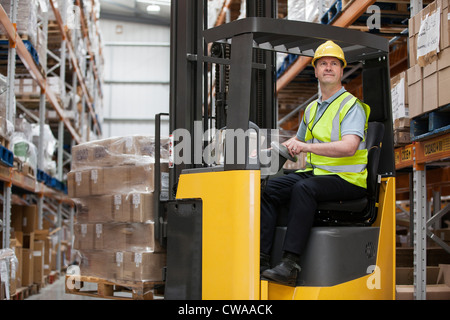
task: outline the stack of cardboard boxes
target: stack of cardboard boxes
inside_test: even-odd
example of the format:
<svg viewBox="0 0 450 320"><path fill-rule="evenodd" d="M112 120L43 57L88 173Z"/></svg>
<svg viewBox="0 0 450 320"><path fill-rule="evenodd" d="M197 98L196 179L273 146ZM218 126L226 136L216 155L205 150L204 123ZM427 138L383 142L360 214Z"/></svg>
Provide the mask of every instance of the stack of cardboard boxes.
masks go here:
<svg viewBox="0 0 450 320"><path fill-rule="evenodd" d="M112 138L84 143L72 148L72 168L68 175L68 194L76 202L76 222L74 226L74 239L73 248L79 251L81 257L80 266L81 275L96 277L111 281L161 281L166 260L165 251L154 238L155 204L154 187L154 138L145 136L131 136L127 137ZM163 188L168 180L168 167L166 162L161 166Z"/></svg>
<svg viewBox="0 0 450 320"><path fill-rule="evenodd" d="M410 67L407 71L409 109L409 116L412 118L446 105L450 103L450 90L447 89L450 82L450 39L449 0L438 0L433 2L409 20L409 55Z"/></svg>
<svg viewBox="0 0 450 320"><path fill-rule="evenodd" d="M12 205L11 210L11 222L12 234L10 242L10 247L14 252L18 263L14 266L14 270L11 269L10 284L10 294L14 294L17 288L30 286L34 284L41 285L45 283L45 277L49 275L52 270L56 270L56 249L53 244L52 238L49 234L49 229L38 230L37 225L38 214L36 205L26 206L16 205Z"/></svg>

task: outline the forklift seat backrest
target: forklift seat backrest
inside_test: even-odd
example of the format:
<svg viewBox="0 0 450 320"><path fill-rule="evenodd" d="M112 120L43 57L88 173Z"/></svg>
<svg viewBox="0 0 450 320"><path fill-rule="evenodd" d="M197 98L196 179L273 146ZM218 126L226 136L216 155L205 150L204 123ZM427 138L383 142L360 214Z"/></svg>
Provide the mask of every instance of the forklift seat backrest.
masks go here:
<svg viewBox="0 0 450 320"><path fill-rule="evenodd" d="M366 140L366 144L368 151L368 161L367 168L368 172L367 185L367 196L361 199L319 203L316 215L316 224L322 224L344 225L353 224L371 224L376 220L377 209L375 205L378 200L378 167L381 150L381 146L384 134L384 124L380 122L369 122Z"/></svg>

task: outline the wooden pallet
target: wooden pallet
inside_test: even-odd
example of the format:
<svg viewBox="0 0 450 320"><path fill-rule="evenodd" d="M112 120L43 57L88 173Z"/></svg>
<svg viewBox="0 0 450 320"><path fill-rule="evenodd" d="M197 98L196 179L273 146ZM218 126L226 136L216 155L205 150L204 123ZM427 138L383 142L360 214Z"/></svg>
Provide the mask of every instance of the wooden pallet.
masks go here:
<svg viewBox="0 0 450 320"><path fill-rule="evenodd" d="M31 37L27 34L18 34L20 39L23 41L30 41L31 39ZM9 36L5 34L0 34L0 40L8 40L9 42Z"/></svg>
<svg viewBox="0 0 450 320"><path fill-rule="evenodd" d="M39 284L35 283L28 286L24 287L17 288L14 294L11 295L10 299L13 300L24 300L28 298L29 296L33 295L38 294L43 286L43 284Z"/></svg>
<svg viewBox="0 0 450 320"><path fill-rule="evenodd" d="M411 143L411 139L410 130L396 129L394 131L394 147L399 147L407 145Z"/></svg>
<svg viewBox="0 0 450 320"><path fill-rule="evenodd" d="M136 282L132 281L112 281L95 277L89 276L66 275L65 288L66 293L107 299L126 300L154 300L154 293L156 293L163 284L163 282L152 282L140 281ZM94 284L97 288L93 290L83 290L85 283Z"/></svg>
<svg viewBox="0 0 450 320"><path fill-rule="evenodd" d="M30 296L31 295L30 291L30 287L19 287L21 288L17 288L15 293L11 295L10 299L13 300L24 300Z"/></svg>

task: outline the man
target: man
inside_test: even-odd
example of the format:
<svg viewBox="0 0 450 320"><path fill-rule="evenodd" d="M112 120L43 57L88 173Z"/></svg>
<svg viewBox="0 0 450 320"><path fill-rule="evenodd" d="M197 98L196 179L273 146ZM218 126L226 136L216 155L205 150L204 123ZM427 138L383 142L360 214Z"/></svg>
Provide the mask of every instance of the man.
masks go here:
<svg viewBox="0 0 450 320"><path fill-rule="evenodd" d="M365 146L365 135L367 128L370 108L345 90L341 82L346 62L342 49L332 41L327 41L316 50L312 63L315 69L315 75L320 85L319 98L307 107L296 136L283 143L293 156L303 152L307 152L307 162L306 169L270 180L262 194L261 205L261 273L263 278L289 285L295 285L299 273L301 269L298 264L300 256L304 251L313 223L318 202L355 199L363 197L366 192L367 166L367 150ZM272 244L277 217L277 209L284 203L289 204L287 230L283 247L283 257L280 263L271 269L269 263Z"/></svg>

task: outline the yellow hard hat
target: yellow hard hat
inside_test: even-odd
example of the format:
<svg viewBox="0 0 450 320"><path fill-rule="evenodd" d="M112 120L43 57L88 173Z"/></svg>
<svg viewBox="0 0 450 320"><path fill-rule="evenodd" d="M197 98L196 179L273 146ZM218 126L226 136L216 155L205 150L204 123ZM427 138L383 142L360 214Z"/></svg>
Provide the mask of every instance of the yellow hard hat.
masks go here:
<svg viewBox="0 0 450 320"><path fill-rule="evenodd" d="M323 57L335 57L342 61L343 65L344 69L347 65L347 63L345 59L344 53L341 47L336 44L332 41L329 40L324 43L318 47L315 53L314 57L312 61L312 64L315 68L315 61Z"/></svg>

